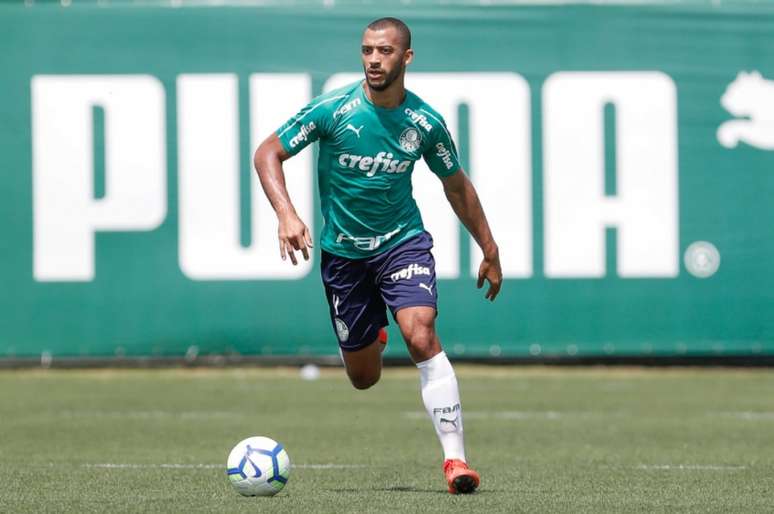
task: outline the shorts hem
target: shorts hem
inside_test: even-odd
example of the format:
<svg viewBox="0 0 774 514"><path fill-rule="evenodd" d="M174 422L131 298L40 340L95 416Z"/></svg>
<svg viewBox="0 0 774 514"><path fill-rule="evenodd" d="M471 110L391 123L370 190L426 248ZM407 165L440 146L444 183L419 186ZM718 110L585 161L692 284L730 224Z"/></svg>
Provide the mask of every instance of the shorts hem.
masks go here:
<svg viewBox="0 0 774 514"><path fill-rule="evenodd" d="M374 333L372 338L364 338L364 341L360 343L348 345L345 347L339 340L339 345L340 349L344 352L350 352L362 350L377 341L379 332L381 329L387 326L387 323L383 326L378 328Z"/></svg>
<svg viewBox="0 0 774 514"><path fill-rule="evenodd" d="M438 310L437 303L425 302L407 302L407 303L399 305L395 307L389 307L394 319L397 313L397 312L405 308L412 307L424 306L433 307L436 312L436 317L438 314Z"/></svg>

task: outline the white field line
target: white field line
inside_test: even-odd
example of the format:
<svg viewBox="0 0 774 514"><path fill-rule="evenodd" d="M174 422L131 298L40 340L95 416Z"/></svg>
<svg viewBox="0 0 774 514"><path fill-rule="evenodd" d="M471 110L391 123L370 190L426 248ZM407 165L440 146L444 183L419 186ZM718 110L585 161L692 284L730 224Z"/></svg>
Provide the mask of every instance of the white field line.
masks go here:
<svg viewBox="0 0 774 514"><path fill-rule="evenodd" d="M638 465L636 469L645 470L670 470L687 471L738 471L747 469L747 466L717 465L689 465L685 464L645 465Z"/></svg>
<svg viewBox="0 0 774 514"><path fill-rule="evenodd" d="M227 418L243 416L243 412L219 411L165 411L161 410L117 411L79 410L65 410L55 413L55 414L61 417L72 418L86 418L90 417L101 418L118 418L122 419L126 418L143 419L171 418L182 419L204 419L218 417L222 418L227 417Z"/></svg>
<svg viewBox="0 0 774 514"><path fill-rule="evenodd" d="M226 469L225 464L180 464L172 463L150 464L112 463L93 463L89 464L83 464L82 467L90 468L113 469L222 469ZM342 464L326 463L324 464L291 464L291 468L306 469L345 469L366 468L366 465L358 464Z"/></svg>
<svg viewBox="0 0 774 514"><path fill-rule="evenodd" d="M325 464L291 464L291 468L312 469L359 469L366 468L369 466L362 464L339 464L327 463Z"/></svg>
<svg viewBox="0 0 774 514"><path fill-rule="evenodd" d="M585 412L581 411L575 412L541 411L467 411L463 410L463 418L468 420L473 419L515 420L533 420L537 419L552 420L557 420L569 417L585 417L598 415L615 416L621 414L618 412L603 413L597 412ZM411 419L425 419L429 416L423 411L406 411L402 413L404 418Z"/></svg>
<svg viewBox="0 0 774 514"><path fill-rule="evenodd" d="M716 416L730 417L740 419L753 421L760 420L769 420L774 421L774 412L770 411L741 411L739 412L714 412L708 413L709 415Z"/></svg>

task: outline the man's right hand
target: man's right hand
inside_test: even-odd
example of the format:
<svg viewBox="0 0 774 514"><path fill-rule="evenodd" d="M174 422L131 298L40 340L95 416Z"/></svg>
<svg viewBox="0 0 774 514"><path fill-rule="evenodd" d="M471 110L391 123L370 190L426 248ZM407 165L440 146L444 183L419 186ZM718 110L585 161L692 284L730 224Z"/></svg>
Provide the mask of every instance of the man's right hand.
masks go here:
<svg viewBox="0 0 774 514"><path fill-rule="evenodd" d="M291 203L285 184L282 162L290 157L283 147L276 134L272 133L257 149L254 156L254 164L264 191L272 206L277 214L279 223L278 231L281 259L286 260L289 255L293 265L297 265L298 261L294 252L301 251L305 260L309 260L309 250L313 245L309 229L297 215Z"/></svg>
<svg viewBox="0 0 774 514"><path fill-rule="evenodd" d="M300 250L305 260L309 260L309 250L313 245L309 229L295 213L292 213L279 217L279 223L278 234L281 258L284 260L289 256L293 265L297 265L298 261L294 252Z"/></svg>

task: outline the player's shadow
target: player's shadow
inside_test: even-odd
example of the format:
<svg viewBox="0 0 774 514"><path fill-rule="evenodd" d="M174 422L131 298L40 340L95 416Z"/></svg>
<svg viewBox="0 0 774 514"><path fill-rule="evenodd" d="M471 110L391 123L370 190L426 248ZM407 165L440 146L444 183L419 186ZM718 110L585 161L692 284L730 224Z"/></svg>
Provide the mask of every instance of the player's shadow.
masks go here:
<svg viewBox="0 0 774 514"><path fill-rule="evenodd" d="M372 488L376 491L393 492L425 493L438 494L444 494L446 491L435 489L421 489L411 486L405 486L397 485L393 486L378 488Z"/></svg>
<svg viewBox="0 0 774 514"><path fill-rule="evenodd" d="M417 493L433 495L448 496L448 492L440 489L423 489L410 486L395 485L395 486L368 488L367 490L385 492L408 493ZM328 489L333 492L346 493L350 492L355 493L362 493L365 489L349 488L337 488L335 489ZM474 493L475 496L485 494L502 491L487 490L481 491L479 490Z"/></svg>
<svg viewBox="0 0 774 514"><path fill-rule="evenodd" d="M421 489L409 486L390 486L388 487L370 488L366 489L360 488L340 488L328 489L332 492L345 493L362 493L366 490L374 491L389 492L421 493L437 495L444 494L444 491L436 489L431 490L429 489Z"/></svg>

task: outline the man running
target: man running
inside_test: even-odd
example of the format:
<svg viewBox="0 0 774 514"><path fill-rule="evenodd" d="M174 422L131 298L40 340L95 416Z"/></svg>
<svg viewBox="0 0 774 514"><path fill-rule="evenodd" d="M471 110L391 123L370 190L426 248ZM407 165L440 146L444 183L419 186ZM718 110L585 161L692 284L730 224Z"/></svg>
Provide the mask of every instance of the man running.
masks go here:
<svg viewBox="0 0 774 514"><path fill-rule="evenodd" d="M502 274L497 247L474 188L461 167L454 144L442 116L404 86L405 68L414 59L409 28L396 18L381 18L366 26L360 50L366 79L318 96L261 144L253 160L264 190L278 217L280 255L297 265L297 250L308 261L312 241L308 227L297 215L286 190L282 162L319 139L318 181L324 225L321 236L321 271L331 318L348 376L356 389L367 389L379 381L382 365L381 354L386 343L387 306L398 324L409 351L420 372L421 396L444 451L444 471L450 493L471 493L479 486L479 474L467 466L464 452L462 414L456 376L436 333L437 297L432 238L425 230L412 193L411 175L415 162L423 157L431 170L439 177L452 208L483 251L477 286L490 282L485 297L493 301L501 288Z"/></svg>

